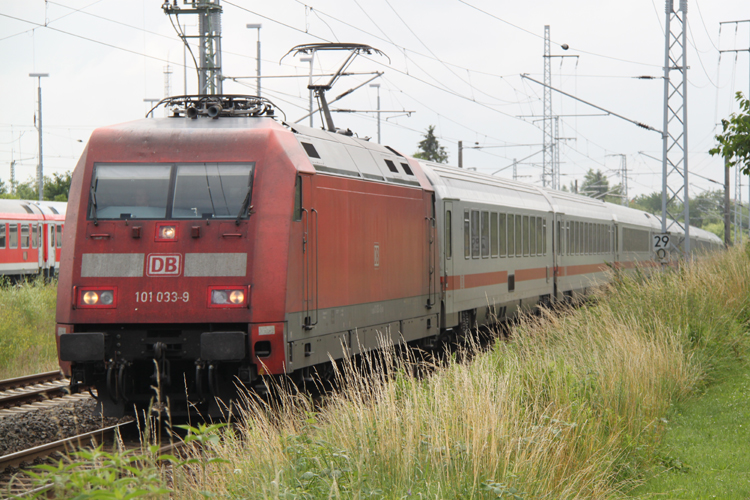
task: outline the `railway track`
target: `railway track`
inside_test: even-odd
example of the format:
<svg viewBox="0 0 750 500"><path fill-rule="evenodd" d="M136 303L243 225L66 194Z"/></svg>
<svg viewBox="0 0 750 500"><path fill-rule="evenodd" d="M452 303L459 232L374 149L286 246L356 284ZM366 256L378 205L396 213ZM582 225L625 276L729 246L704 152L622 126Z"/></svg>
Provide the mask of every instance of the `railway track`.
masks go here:
<svg viewBox="0 0 750 500"><path fill-rule="evenodd" d="M54 371L0 381L0 417L19 412L28 411L44 406L43 402L60 402L86 398L90 396L85 394L70 395L67 381L59 371Z"/></svg>
<svg viewBox="0 0 750 500"><path fill-rule="evenodd" d="M22 498L51 489L51 485L36 486L30 477L24 474L24 470L30 468L35 464L65 456L70 456L70 453L83 448L93 448L101 445L106 451L117 446L127 450L132 449L141 450L136 422L129 421L45 444L0 457L0 499L9 498ZM157 455L177 453L183 444L181 441L163 444L158 451Z"/></svg>

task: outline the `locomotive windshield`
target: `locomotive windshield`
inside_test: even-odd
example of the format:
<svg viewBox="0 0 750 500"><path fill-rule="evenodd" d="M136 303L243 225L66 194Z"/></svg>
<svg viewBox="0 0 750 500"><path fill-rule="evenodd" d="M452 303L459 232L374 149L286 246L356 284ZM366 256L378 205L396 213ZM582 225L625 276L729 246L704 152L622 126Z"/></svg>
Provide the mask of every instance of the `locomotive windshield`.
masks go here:
<svg viewBox="0 0 750 500"><path fill-rule="evenodd" d="M124 219L137 218L150 219L189 218L235 218L246 215L250 200L255 162L245 163L148 164L96 164L93 176L89 204L89 219Z"/></svg>

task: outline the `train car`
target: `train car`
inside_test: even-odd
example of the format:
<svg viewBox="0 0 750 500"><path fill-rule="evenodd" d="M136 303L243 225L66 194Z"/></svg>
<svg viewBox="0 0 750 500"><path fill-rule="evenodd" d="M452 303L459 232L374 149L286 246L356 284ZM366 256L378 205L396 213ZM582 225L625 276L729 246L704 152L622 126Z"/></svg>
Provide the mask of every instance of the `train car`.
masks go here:
<svg viewBox="0 0 750 500"><path fill-rule="evenodd" d="M614 208L606 203L408 158L391 148L348 135L277 122L267 101L252 97L201 97L171 102L172 118L143 120L95 130L73 174L58 287L57 332L60 363L74 390L94 388L103 414L116 416L149 404L157 386L159 401L169 401L173 415L198 409L203 415L218 414L240 385L261 385L264 376L287 376L302 382L330 370L330 361L363 353L387 342L418 342L429 348L445 335L462 334L477 324L490 323L540 304L582 292L604 279L607 264L628 268L635 262L651 262L648 239L656 226L641 212ZM646 247L623 242L628 230L642 231Z"/></svg>
<svg viewBox="0 0 750 500"><path fill-rule="evenodd" d="M0 274L15 279L39 275L50 276L55 274L59 267L66 203L7 199L0 201Z"/></svg>

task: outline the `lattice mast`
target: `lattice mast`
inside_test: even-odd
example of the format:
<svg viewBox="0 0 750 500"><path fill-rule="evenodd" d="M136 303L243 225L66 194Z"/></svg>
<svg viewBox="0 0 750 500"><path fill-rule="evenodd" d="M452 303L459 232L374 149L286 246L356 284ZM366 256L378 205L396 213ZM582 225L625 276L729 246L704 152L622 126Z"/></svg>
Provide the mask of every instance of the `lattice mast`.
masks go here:
<svg viewBox="0 0 750 500"><path fill-rule="evenodd" d="M683 255L688 255L690 251L688 171L687 84L686 42L687 0L671 0L666 0L665 54L664 73L663 169L662 188L662 232L666 233L676 225L683 228L685 236L682 246ZM683 213L683 222L679 223L677 215L669 210L669 204L676 201L675 207L682 203ZM679 1L679 7L676 12L673 5Z"/></svg>
<svg viewBox="0 0 750 500"><path fill-rule="evenodd" d="M554 188L555 172L554 174L553 133L553 127L551 89L551 64L550 41L550 25L544 25L544 86L543 107L543 163L542 182L544 187L549 187Z"/></svg>
<svg viewBox="0 0 750 500"><path fill-rule="evenodd" d="M198 63L198 93L202 95L211 95L222 94L221 53L221 17L222 9L220 5L220 0L183 0L183 5L188 5L192 8L182 8L177 4L177 0L173 0L171 5L168 0L161 6L167 15L194 14L198 15L198 35L186 35L180 28L180 36L186 45L191 38L199 39Z"/></svg>

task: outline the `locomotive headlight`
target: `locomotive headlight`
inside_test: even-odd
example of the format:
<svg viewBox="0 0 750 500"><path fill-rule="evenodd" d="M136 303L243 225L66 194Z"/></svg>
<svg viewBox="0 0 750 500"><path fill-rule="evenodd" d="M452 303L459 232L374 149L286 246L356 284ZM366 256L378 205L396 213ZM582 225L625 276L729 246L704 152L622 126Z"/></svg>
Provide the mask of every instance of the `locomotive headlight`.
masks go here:
<svg viewBox="0 0 750 500"><path fill-rule="evenodd" d="M88 291L83 294L83 300L86 305L96 305L99 301L99 295L97 292L93 291Z"/></svg>
<svg viewBox="0 0 750 500"><path fill-rule="evenodd" d="M213 286L209 288L208 301L208 306L211 307L234 308L244 307L247 303L247 287L231 287Z"/></svg>
<svg viewBox="0 0 750 500"><path fill-rule="evenodd" d="M229 296L229 300L231 303L236 305L241 304L244 302L245 296L244 292L240 290L234 290L230 292Z"/></svg>
<svg viewBox="0 0 750 500"><path fill-rule="evenodd" d="M160 239L174 239L176 236L176 226L161 226L159 229L159 235Z"/></svg>
<svg viewBox="0 0 750 500"><path fill-rule="evenodd" d="M84 308L116 308L116 288L84 288L79 291L78 306Z"/></svg>

